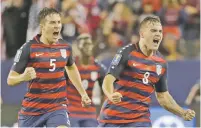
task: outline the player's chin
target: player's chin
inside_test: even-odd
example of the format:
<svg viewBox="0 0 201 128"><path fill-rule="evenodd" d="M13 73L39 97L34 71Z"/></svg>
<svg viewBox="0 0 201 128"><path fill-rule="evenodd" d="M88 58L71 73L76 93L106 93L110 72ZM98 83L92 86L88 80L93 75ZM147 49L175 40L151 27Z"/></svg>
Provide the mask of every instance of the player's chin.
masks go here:
<svg viewBox="0 0 201 128"><path fill-rule="evenodd" d="M53 38L52 41L53 42L55 43L58 42L58 38Z"/></svg>
<svg viewBox="0 0 201 128"><path fill-rule="evenodd" d="M159 47L160 46L154 46L150 49L153 51L157 51Z"/></svg>

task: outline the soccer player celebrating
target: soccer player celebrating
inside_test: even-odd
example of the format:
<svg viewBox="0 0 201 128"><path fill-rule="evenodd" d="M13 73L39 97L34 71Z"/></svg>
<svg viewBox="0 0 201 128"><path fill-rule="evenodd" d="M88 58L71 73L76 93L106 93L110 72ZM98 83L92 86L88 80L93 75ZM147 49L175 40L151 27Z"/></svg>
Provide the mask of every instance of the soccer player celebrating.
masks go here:
<svg viewBox="0 0 201 128"><path fill-rule="evenodd" d="M60 38L61 24L61 17L59 12L52 8L45 8L39 12L39 18L40 28L41 34L37 35L34 39L26 43L18 50L15 58L14 63L8 77L7 81L9 85L13 86L22 82L27 81L29 82L28 87L28 91L26 94L22 103L22 107L19 113L18 118L19 127L58 127L62 126L65 127L69 127L70 125L66 108L66 79L64 75L65 68L69 77L75 86L82 98L82 102L85 107L91 104L91 101L88 96L81 84L81 79L79 73L75 64L72 58L72 50L70 45Z"/></svg>
<svg viewBox="0 0 201 128"><path fill-rule="evenodd" d="M104 103L101 110L99 120L99 126L102 127L151 127L149 107L151 100L151 94L156 90L156 96L159 103L163 107L174 114L179 116L186 120L192 120L196 113L192 110L185 110L177 104L169 93L167 87L167 63L159 52L157 51L160 44L163 36L162 31L162 26L159 18L154 16L148 16L141 22L139 31L140 35L140 39L139 43L134 44L130 44L120 49L112 61L108 73L105 77L103 83L103 90L105 94L108 98Z"/></svg>
<svg viewBox="0 0 201 128"><path fill-rule="evenodd" d="M93 91L98 91L93 89L97 88L95 86L98 81L98 85L102 85L102 82L105 75L106 69L106 67L102 64L93 58L92 53L93 47L93 43L90 35L85 33L86 34L81 34L77 39L77 46L80 52L80 56L75 56L76 60L75 62L78 68L82 80L82 84L90 98L94 97L93 96ZM80 103L80 96L79 96L77 91L70 81L68 79L67 90L67 97L69 104L68 109L70 113L69 115L72 128L73 127L97 127L98 123L96 113L96 109L94 104L87 108L82 108L81 104Z"/></svg>

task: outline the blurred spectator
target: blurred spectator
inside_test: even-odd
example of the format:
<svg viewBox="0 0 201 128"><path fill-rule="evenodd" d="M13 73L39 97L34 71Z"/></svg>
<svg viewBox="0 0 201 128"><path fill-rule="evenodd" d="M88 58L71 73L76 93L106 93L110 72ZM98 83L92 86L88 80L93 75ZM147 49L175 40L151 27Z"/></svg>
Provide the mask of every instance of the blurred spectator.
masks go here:
<svg viewBox="0 0 201 128"><path fill-rule="evenodd" d="M113 58L117 51L122 45L122 41L118 34L113 32L114 33L111 33L108 37L106 41L107 42L106 44L106 48L103 50L101 50L99 56L97 56L97 59L105 65L110 65L110 62ZM96 47L95 49L97 50Z"/></svg>
<svg viewBox="0 0 201 128"><path fill-rule="evenodd" d="M132 33L133 19L134 18L132 13L131 9L130 9L123 3L116 3L112 11L109 15L107 19L105 21L103 28L103 33L106 37L107 36L113 32L115 32L120 35L119 36L123 37L126 43L128 43L130 39Z"/></svg>
<svg viewBox="0 0 201 128"><path fill-rule="evenodd" d="M169 61L173 61L183 59L183 57L179 54L177 50L178 40L176 36L171 34L167 34L164 38L162 44L164 47L168 52L169 53L166 57L167 60Z"/></svg>
<svg viewBox="0 0 201 128"><path fill-rule="evenodd" d="M154 13L153 5L150 3L148 3L143 6L143 11L141 15L139 17L139 23L146 17L150 15L153 15Z"/></svg>
<svg viewBox="0 0 201 128"><path fill-rule="evenodd" d="M58 8L57 5L59 5L57 0L32 0L32 4L29 12L29 20L28 24L27 35L26 40L28 41L32 39L33 39L34 36L39 33L40 29L39 31L39 26L38 17L37 17L39 12L41 12L39 11L43 9L41 8L47 7Z"/></svg>
<svg viewBox="0 0 201 128"><path fill-rule="evenodd" d="M12 2L12 0L1 0L1 15L3 13L6 8L11 6Z"/></svg>
<svg viewBox="0 0 201 128"><path fill-rule="evenodd" d="M184 19L184 15L181 10L181 7L178 0L164 0L164 2L165 2L163 7L162 8L158 13L159 16L161 20L163 27L164 36L166 36L167 33L172 34L177 37L178 40L181 36L180 25L183 23Z"/></svg>
<svg viewBox="0 0 201 128"><path fill-rule="evenodd" d="M59 9L62 14L62 21L63 25L61 35L68 43L73 43L76 38L76 36L82 33L90 33L97 49L94 50L95 57L104 50L109 48L108 40L111 35L115 35L120 41L121 45L125 45L131 42L134 43L138 42L139 37L138 30L139 24L146 16L156 14L160 16L163 25L164 37L165 41L160 47L161 52L170 60L182 59L184 57L190 59L199 57L200 51L200 12L200 1L198 0L1 0L2 5L1 12L3 12L2 25L2 34L4 38L1 38L1 55L2 59L6 58L4 55L5 50L8 57L9 58L13 57L16 51L24 42L25 34L27 41L39 32L39 27L37 15L43 7L51 7ZM28 5L33 1L29 12L28 11ZM167 39L165 35L172 35L171 39ZM172 42L172 36L175 40L174 43L167 43L168 41ZM27 17L29 22L27 27ZM27 28L27 33L25 32ZM116 47L118 47L119 43Z"/></svg>
<svg viewBox="0 0 201 128"><path fill-rule="evenodd" d="M200 127L200 80L194 85L193 86L190 91L188 96L185 102L186 104L186 105L190 106L190 108L194 110L196 113L196 127Z"/></svg>
<svg viewBox="0 0 201 128"><path fill-rule="evenodd" d="M143 2L142 4L143 0L125 0L125 2L129 7L130 8L131 8L134 14L139 15L141 14L142 8L142 6Z"/></svg>
<svg viewBox="0 0 201 128"><path fill-rule="evenodd" d="M140 22L146 17L150 15L153 15L154 13L153 5L150 3L146 3L148 4L144 4L142 9L142 13L139 15L137 19L133 20L133 34L131 38L131 42L133 43L137 43L139 40L139 30L138 32ZM137 17L136 15L135 17Z"/></svg>
<svg viewBox="0 0 201 128"><path fill-rule="evenodd" d="M190 58L199 57L200 53L200 0L188 0L185 2L187 2L183 9L183 10L185 13L186 14L185 21L182 27L183 32L183 36L185 43L186 53L186 57Z"/></svg>
<svg viewBox="0 0 201 128"><path fill-rule="evenodd" d="M6 56L9 58L11 58L15 56L17 50L24 44L26 40L26 36L25 36L27 31L28 21L29 7L30 9L31 1L29 0L12 0L11 2L11 6L5 9L2 16L2 20L4 28L3 33L4 33L3 38L5 39L6 49Z"/></svg>
<svg viewBox="0 0 201 128"><path fill-rule="evenodd" d="M105 10L109 10L109 1L107 0L97 0L97 3L99 7L102 11Z"/></svg>
<svg viewBox="0 0 201 128"><path fill-rule="evenodd" d="M149 4L153 7L153 11L154 13L159 11L160 10L162 5L162 1L165 1L163 0L142 0L143 2L143 7L142 5L143 9L145 5L146 6L148 4Z"/></svg>
<svg viewBox="0 0 201 128"><path fill-rule="evenodd" d="M139 40L139 36L137 34L133 34L131 38L131 43L135 43L134 44L138 42Z"/></svg>
<svg viewBox="0 0 201 128"><path fill-rule="evenodd" d="M32 37L39 33L39 26L38 17L37 17L39 12L42 8L41 6L40 8L39 1L41 0L32 0L32 4L30 8L29 14L29 18L28 25L27 34L26 41L28 41L34 38Z"/></svg>
<svg viewBox="0 0 201 128"><path fill-rule="evenodd" d="M88 28L86 24L87 12L83 5L78 1L74 0L62 0L61 4L62 22L63 23L62 34L61 32L63 39L70 43L72 43L80 33L88 32Z"/></svg>
<svg viewBox="0 0 201 128"><path fill-rule="evenodd" d="M89 32L92 36L93 39L97 38L96 37L97 29L99 28L101 20L101 14L100 10L98 6L97 0L80 0L81 3L85 8L87 12L86 23L89 30Z"/></svg>

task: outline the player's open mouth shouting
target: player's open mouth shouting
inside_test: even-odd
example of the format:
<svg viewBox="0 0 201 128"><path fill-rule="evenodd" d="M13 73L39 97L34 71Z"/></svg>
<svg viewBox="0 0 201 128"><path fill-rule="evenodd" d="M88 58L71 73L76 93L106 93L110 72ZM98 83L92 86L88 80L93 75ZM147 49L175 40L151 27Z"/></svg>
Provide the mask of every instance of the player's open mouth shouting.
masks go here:
<svg viewBox="0 0 201 128"><path fill-rule="evenodd" d="M54 31L53 33L53 37L56 38L58 38L60 33L59 30L58 31Z"/></svg>
<svg viewBox="0 0 201 128"><path fill-rule="evenodd" d="M158 37L157 39L153 39L154 44L158 44L160 41L160 39Z"/></svg>

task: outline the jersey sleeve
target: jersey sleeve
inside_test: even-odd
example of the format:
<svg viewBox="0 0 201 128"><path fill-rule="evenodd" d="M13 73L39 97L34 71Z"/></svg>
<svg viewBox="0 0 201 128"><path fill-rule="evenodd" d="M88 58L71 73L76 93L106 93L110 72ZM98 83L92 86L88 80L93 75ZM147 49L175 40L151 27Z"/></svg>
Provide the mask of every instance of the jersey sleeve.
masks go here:
<svg viewBox="0 0 201 128"><path fill-rule="evenodd" d="M29 60L30 50L30 43L26 43L19 49L18 50L15 56L13 65L12 66L11 70L12 70L20 74L24 72L24 71L27 66Z"/></svg>
<svg viewBox="0 0 201 128"><path fill-rule="evenodd" d="M104 65L100 62L97 60L95 60L95 61L100 68L99 72L100 76L99 75L98 82L100 86L102 86L103 80L105 76L106 72L106 70L107 70L105 65Z"/></svg>
<svg viewBox="0 0 201 128"><path fill-rule="evenodd" d="M156 92L163 92L168 91L167 78L167 63L165 66L165 70L164 74L160 77L159 81L155 84L155 88Z"/></svg>
<svg viewBox="0 0 201 128"><path fill-rule="evenodd" d="M72 47L70 45L70 55L67 62L66 66L72 66L73 62L74 63L72 51Z"/></svg>
<svg viewBox="0 0 201 128"><path fill-rule="evenodd" d="M120 49L116 54L112 61L108 70L108 73L106 74L110 74L112 75L117 79L119 79L119 77L122 72L126 66L127 65L128 57L129 54L128 49Z"/></svg>

